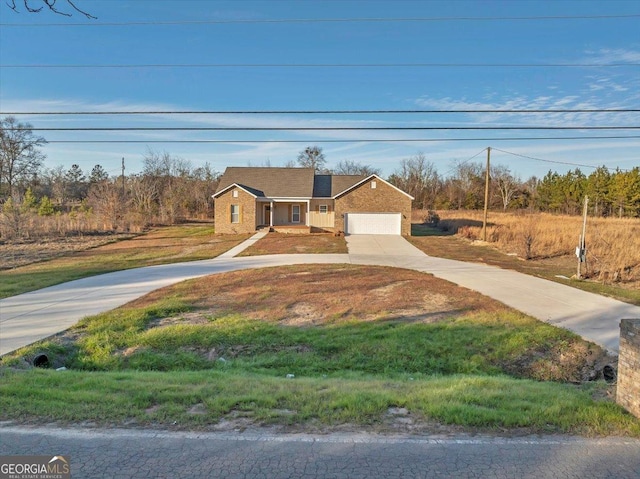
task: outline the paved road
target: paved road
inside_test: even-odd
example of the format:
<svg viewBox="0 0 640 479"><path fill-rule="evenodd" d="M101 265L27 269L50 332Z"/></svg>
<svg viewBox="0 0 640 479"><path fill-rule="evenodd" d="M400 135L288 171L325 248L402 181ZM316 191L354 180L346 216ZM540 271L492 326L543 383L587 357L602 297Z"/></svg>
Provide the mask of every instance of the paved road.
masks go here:
<svg viewBox="0 0 640 479"><path fill-rule="evenodd" d="M126 270L87 278L0 300L0 355L4 354L68 328L84 317L115 308L156 289L191 278L243 269L309 263L344 263L394 266L426 272L482 293L541 320L572 330L614 352L618 352L619 334L619 320L623 318L640 318L640 307L631 305L530 276L485 265L435 258L426 255L399 236L382 236L361 235L347 237L349 254L308 255L302 254L246 257L229 257L256 240L256 236L232 251L215 259Z"/></svg>
<svg viewBox="0 0 640 479"><path fill-rule="evenodd" d="M282 434L274 435L251 433L193 433L122 430L53 429L0 427L0 455L63 455L70 459L72 477L77 478L319 478L379 479L390 478L560 478L637 479L640 475L640 441L620 438L590 439L560 436L511 438L480 437L388 436L363 434L295 435Z"/></svg>

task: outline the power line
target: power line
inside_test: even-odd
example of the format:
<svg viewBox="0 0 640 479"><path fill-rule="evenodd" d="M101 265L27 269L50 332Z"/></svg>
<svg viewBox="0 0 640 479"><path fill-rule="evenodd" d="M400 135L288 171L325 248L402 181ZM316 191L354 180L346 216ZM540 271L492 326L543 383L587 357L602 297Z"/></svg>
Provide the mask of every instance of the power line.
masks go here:
<svg viewBox="0 0 640 479"><path fill-rule="evenodd" d="M58 127L28 128L28 130L43 132L47 131L102 132L137 131L145 132L164 131L186 131L190 132L209 131L480 131L546 130L544 131L581 130L589 131L598 130L640 130L640 126L508 126L461 126L457 127ZM22 131L26 128L17 127L4 129L8 131Z"/></svg>
<svg viewBox="0 0 640 479"><path fill-rule="evenodd" d="M640 109L619 108L601 109L592 109L581 109L431 109L409 110L398 109L344 110L165 110L143 111L30 111L0 112L0 114L13 116L24 115L66 115L73 116L102 115L185 115L219 115L232 114L236 115L253 114L259 115L264 114L429 114L478 113L536 114L541 113L638 113Z"/></svg>
<svg viewBox="0 0 640 479"><path fill-rule="evenodd" d="M501 152L507 154L523 158L542 162L549 163L559 164L573 166L590 168L597 169L598 166L589 165L569 162L558 161L552 160L548 160L520 154L503 150L496 148L492 148L492 150Z"/></svg>
<svg viewBox="0 0 640 479"><path fill-rule="evenodd" d="M640 63L628 62L623 63L220 63L198 64L14 64L0 65L4 69L117 69L176 68L185 68L189 69L202 68L284 68L292 69L297 68L311 69L316 68L599 68L622 67L638 67Z"/></svg>
<svg viewBox="0 0 640 479"><path fill-rule="evenodd" d="M363 143L382 142L397 143L430 142L473 141L487 141L491 142L500 141L536 141L543 140L547 141L554 140L583 140L618 139L639 139L640 135L627 135L623 136L611 135L609 136L588 136L540 137L486 138L440 138L418 139L381 139L377 138L371 139L333 139L323 140L318 138L302 140L279 140L275 139L265 140L173 140L169 139L161 140L55 140L47 141L47 143L94 143L98 144L119 143L140 143L144 144L161 143L206 143L237 144L282 143Z"/></svg>
<svg viewBox="0 0 640 479"><path fill-rule="evenodd" d="M433 22L482 22L505 21L539 21L588 20L634 19L639 18L640 14L621 14L617 15L582 15L560 16L497 16L475 17L460 16L442 17L356 18L317 18L267 19L199 20L140 22L108 22L44 23L37 24L29 23L0 23L1 27L87 27L136 26L160 26L209 25L254 24L297 24L320 23L410 23Z"/></svg>
<svg viewBox="0 0 640 479"><path fill-rule="evenodd" d="M471 161L483 153L487 151L486 147L479 152L475 154L466 160L460 161L461 162L456 162L456 164L447 170L446 174L448 174L452 173L454 169L456 169L457 166L462 165L468 164Z"/></svg>

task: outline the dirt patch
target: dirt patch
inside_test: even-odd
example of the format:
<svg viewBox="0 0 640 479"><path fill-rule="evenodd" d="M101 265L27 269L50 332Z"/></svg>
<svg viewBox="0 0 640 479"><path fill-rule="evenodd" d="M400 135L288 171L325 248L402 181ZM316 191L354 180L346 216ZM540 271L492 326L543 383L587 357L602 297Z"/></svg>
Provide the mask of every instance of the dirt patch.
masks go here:
<svg viewBox="0 0 640 479"><path fill-rule="evenodd" d="M547 347L538 347L519 355L517 359L506 362L502 365L504 371L517 377L577 383L604 379L603 372L605 366L610 366L617 376L617 357L608 354L600 348L590 343L584 342L570 342L551 349Z"/></svg>
<svg viewBox="0 0 640 479"><path fill-rule="evenodd" d="M247 256L277 254L297 254L301 253L314 254L319 254L338 253L345 254L348 252L345 239L342 237L337 237L332 234L324 233L297 234L275 233L270 233L249 248L241 253L240 256Z"/></svg>
<svg viewBox="0 0 640 479"><path fill-rule="evenodd" d="M208 411L206 407L203 403L199 403L194 405L187 410L187 414L192 415L206 415Z"/></svg>
<svg viewBox="0 0 640 479"><path fill-rule="evenodd" d="M319 321L330 322L345 319L364 319L399 312L403 315L452 313L456 315L468 311L496 311L507 310L504 305L479 294L440 280L423 273L395 268L334 265L319 266L297 266L265 269L258 271L242 271L207 277L183 287L178 286L178 293L194 306L200 316L193 316L202 322L202 314L214 315L226 311L236 313L253 319L277 322L283 321L287 324L315 324ZM157 291L132 303L137 307L143 307L161 298L167 292ZM187 314L180 318L190 318Z"/></svg>
<svg viewBox="0 0 640 479"><path fill-rule="evenodd" d="M289 326L309 326L319 324L324 321L324 317L323 313L315 308L312 304L302 302L298 303L295 303L288 308L290 316L281 320L281 324Z"/></svg>

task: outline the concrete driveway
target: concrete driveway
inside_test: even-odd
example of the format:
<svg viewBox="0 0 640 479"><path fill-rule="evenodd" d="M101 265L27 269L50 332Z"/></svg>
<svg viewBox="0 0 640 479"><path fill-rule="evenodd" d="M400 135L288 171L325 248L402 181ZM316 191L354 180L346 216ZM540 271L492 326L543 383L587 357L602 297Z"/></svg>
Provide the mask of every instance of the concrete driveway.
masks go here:
<svg viewBox="0 0 640 479"><path fill-rule="evenodd" d="M640 307L576 289L565 285L516 272L482 264L457 261L428 256L400 236L388 235L360 235L347 237L350 261L353 264L384 265L412 269L427 273L481 293L538 319L554 325L568 329L616 354L619 349L619 323L622 318L640 318Z"/></svg>
<svg viewBox="0 0 640 479"><path fill-rule="evenodd" d="M231 257L259 238L260 233L239 247L215 259L126 270L87 278L0 300L0 356L67 329L84 317L113 309L156 289L196 277L244 269L300 264L343 263L390 266L418 270L482 293L536 318L573 331L613 352L618 352L620 318L640 318L640 308L552 282L489 266L430 257L421 252L402 237L389 235L360 235L347 237L349 254L308 255L304 254L244 257Z"/></svg>

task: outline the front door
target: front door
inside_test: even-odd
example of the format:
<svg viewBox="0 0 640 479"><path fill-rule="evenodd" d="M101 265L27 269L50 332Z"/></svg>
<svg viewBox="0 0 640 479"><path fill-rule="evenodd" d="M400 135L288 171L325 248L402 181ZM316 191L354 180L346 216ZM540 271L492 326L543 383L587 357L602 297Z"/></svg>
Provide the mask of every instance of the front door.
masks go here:
<svg viewBox="0 0 640 479"><path fill-rule="evenodd" d="M266 225L271 225L271 207L268 203L264 205L263 216L263 224Z"/></svg>

